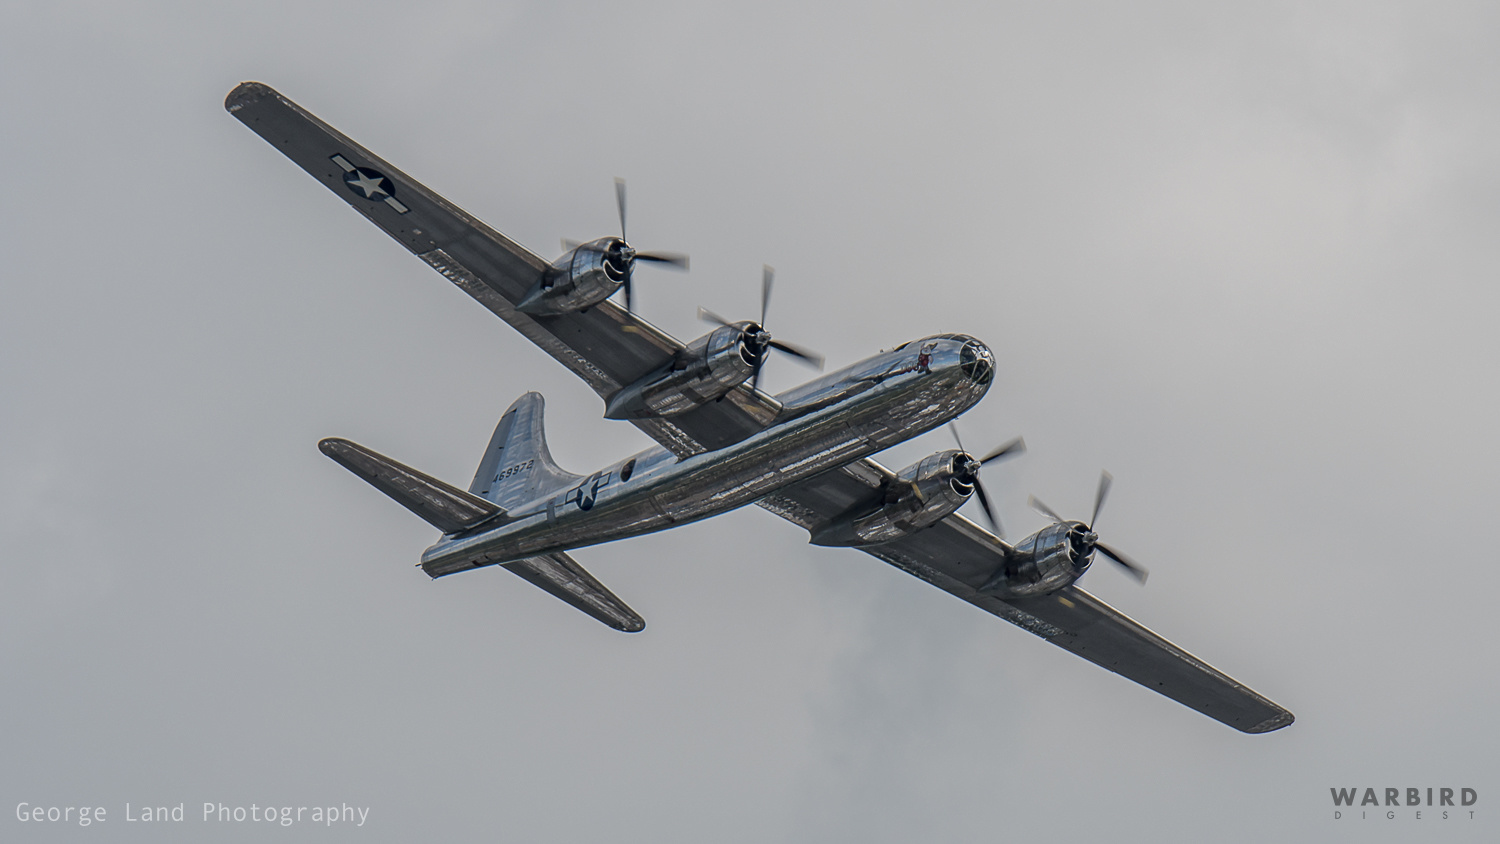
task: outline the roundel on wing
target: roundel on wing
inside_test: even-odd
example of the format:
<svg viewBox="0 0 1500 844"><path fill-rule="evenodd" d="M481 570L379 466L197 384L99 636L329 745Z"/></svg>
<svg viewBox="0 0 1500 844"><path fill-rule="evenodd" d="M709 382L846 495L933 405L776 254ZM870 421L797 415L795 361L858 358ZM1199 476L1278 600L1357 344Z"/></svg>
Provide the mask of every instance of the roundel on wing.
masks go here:
<svg viewBox="0 0 1500 844"><path fill-rule="evenodd" d="M358 167L346 172L344 176L345 183L355 194L372 201L381 201L395 194L394 185L390 179L377 171L362 167Z"/></svg>

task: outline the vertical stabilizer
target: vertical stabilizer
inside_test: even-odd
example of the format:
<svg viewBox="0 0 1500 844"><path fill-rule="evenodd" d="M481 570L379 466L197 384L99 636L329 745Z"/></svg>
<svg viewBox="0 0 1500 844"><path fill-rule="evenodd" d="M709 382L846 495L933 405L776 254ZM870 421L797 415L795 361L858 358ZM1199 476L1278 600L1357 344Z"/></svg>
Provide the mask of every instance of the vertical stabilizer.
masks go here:
<svg viewBox="0 0 1500 844"><path fill-rule="evenodd" d="M513 403L500 419L470 487L470 492L505 509L511 509L534 499L545 493L577 482L582 477L562 470L553 460L546 444L543 426L544 399L540 393L528 392Z"/></svg>

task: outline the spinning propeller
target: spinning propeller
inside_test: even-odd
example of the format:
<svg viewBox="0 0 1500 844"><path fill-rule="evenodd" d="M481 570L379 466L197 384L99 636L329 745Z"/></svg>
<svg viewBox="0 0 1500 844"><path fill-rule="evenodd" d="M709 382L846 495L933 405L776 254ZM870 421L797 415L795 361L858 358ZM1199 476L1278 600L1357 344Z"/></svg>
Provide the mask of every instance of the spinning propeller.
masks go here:
<svg viewBox="0 0 1500 844"><path fill-rule="evenodd" d="M774 279L774 270L768 265L763 265L762 304L760 321L746 326L741 339L756 360L755 367L750 383L752 389L756 389L769 349L775 349L796 357L821 370L824 362L823 356L806 348L775 339L764 328L767 310ZM724 326L734 325L734 323L700 306L698 313L699 319Z"/></svg>
<svg viewBox="0 0 1500 844"><path fill-rule="evenodd" d="M686 270L690 263L686 254L665 252L639 252L630 246L626 238L626 187L624 178L615 178L618 214L620 222L620 238L610 242L603 253L606 264L611 273L611 277L622 281L626 310L632 312L632 278L635 261L642 261L665 264L678 269ZM576 249L581 243L564 238L563 245L564 250Z"/></svg>
<svg viewBox="0 0 1500 844"><path fill-rule="evenodd" d="M953 464L955 481L972 487L988 520L996 536L1004 537L1003 529L983 486L979 479L979 473L982 466L993 461L1022 453L1025 449L1024 439L1017 437L996 448L983 458L976 459L964 448L955 423L950 422L949 427L962 454L956 456Z"/></svg>
<svg viewBox="0 0 1500 844"><path fill-rule="evenodd" d="M1112 475L1106 471L1102 471L1093 511L1089 524L1073 524L1069 532L1069 539L1075 554L1084 559L1095 549L1121 567L1141 584L1146 582L1148 571L1121 553L1098 541L1099 537L1093 528L1112 483ZM1069 523L1034 496L1028 496L1028 505L1059 524Z"/></svg>

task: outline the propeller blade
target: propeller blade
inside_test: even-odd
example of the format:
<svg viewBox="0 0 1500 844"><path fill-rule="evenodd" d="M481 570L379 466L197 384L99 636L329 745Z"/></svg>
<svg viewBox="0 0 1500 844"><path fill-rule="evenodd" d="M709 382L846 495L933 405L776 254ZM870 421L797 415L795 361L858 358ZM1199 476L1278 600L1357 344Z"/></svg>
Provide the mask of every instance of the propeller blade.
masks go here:
<svg viewBox="0 0 1500 844"><path fill-rule="evenodd" d="M975 485L975 493L985 514L989 521L995 535L1003 539L1004 533L999 518L995 513L988 497L982 484L976 478Z"/></svg>
<svg viewBox="0 0 1500 844"><path fill-rule="evenodd" d="M685 270L689 269L689 256L681 253L659 252L651 253L639 252L634 255L634 260L666 264L678 269Z"/></svg>
<svg viewBox="0 0 1500 844"><path fill-rule="evenodd" d="M1142 585L1146 582L1149 572L1144 568L1118 551L1100 543L1096 542L1094 547L1126 571Z"/></svg>
<svg viewBox="0 0 1500 844"><path fill-rule="evenodd" d="M625 180L616 176L615 183L618 212L620 223L621 239L628 241L626 237L626 193Z"/></svg>
<svg viewBox="0 0 1500 844"><path fill-rule="evenodd" d="M1112 484L1112 475L1106 471L1102 471L1098 488L1096 494L1096 498L1093 513L1088 526L1092 530L1104 502Z"/></svg>
<svg viewBox="0 0 1500 844"><path fill-rule="evenodd" d="M1000 446L978 462L982 465L1001 458L1022 453L1025 451L1024 438L1018 437Z"/></svg>
<svg viewBox="0 0 1500 844"><path fill-rule="evenodd" d="M764 326L774 278L774 269L768 265L763 265L762 303L760 325Z"/></svg>
<svg viewBox="0 0 1500 844"><path fill-rule="evenodd" d="M801 359L821 370L824 365L824 357L814 351L783 341L772 339L769 344L772 347Z"/></svg>
<svg viewBox="0 0 1500 844"><path fill-rule="evenodd" d="M624 302L627 312L633 313L632 296L632 285L631 274L627 270L622 286L624 294Z"/></svg>
<svg viewBox="0 0 1500 844"><path fill-rule="evenodd" d="M561 241L562 248L564 252L572 251L582 245L582 242L567 238L563 238Z"/></svg>
<svg viewBox="0 0 1500 844"><path fill-rule="evenodd" d="M762 356L749 381L749 387L757 390L765 360L764 354L769 348L773 348L805 361L821 370L824 363L824 357L815 351L790 343L773 339L764 328L765 320L774 281L774 269L768 265L763 265L760 330L754 338L754 342ZM698 313L700 319L721 325L734 325L730 321L700 306ZM661 253L664 257L652 256L648 260L662 260L671 253ZM682 256L684 266L686 266L686 256ZM646 255L637 255L639 259Z"/></svg>
<svg viewBox="0 0 1500 844"><path fill-rule="evenodd" d="M1033 495L1028 496L1028 505L1041 514L1051 519L1056 523L1062 523L1066 521Z"/></svg>
<svg viewBox="0 0 1500 844"><path fill-rule="evenodd" d="M964 448L955 422L950 421L948 426L959 448L959 450L967 454L967 450Z"/></svg>
<svg viewBox="0 0 1500 844"><path fill-rule="evenodd" d="M699 307L697 314L699 319L705 321L718 324L722 326L733 325L730 321L703 307Z"/></svg>

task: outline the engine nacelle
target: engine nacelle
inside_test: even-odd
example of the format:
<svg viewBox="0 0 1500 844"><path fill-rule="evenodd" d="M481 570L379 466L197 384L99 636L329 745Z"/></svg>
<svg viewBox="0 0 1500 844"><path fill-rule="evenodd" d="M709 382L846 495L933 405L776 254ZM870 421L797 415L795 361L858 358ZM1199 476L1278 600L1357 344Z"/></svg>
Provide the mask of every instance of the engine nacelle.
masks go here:
<svg viewBox="0 0 1500 844"><path fill-rule="evenodd" d="M812 544L831 546L860 546L881 544L899 539L936 523L956 511L967 501L974 491L973 479L964 475L963 467L972 457L959 450L946 450L931 455L901 471L887 486L884 502L873 510L867 508L847 514L814 533L811 539Z"/></svg>
<svg viewBox="0 0 1500 844"><path fill-rule="evenodd" d="M539 280L517 306L518 311L535 315L557 315L581 310L603 301L616 292L626 279L630 260L629 247L619 237L606 237L580 245L553 262Z"/></svg>
<svg viewBox="0 0 1500 844"><path fill-rule="evenodd" d="M979 592L1005 597L1029 597L1049 594L1071 584L1089 568L1093 557L1093 547L1084 541L1089 529L1079 521L1053 523L1032 535L1017 545L1007 560L981 588Z"/></svg>
<svg viewBox="0 0 1500 844"><path fill-rule="evenodd" d="M670 364L649 374L609 398L605 418L625 419L667 416L684 412L721 397L749 378L760 364L765 353L745 340L761 331L755 323L742 322L723 326L696 340L676 355Z"/></svg>

